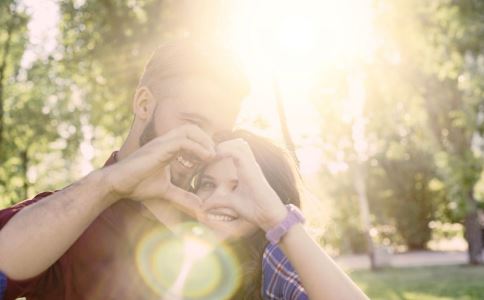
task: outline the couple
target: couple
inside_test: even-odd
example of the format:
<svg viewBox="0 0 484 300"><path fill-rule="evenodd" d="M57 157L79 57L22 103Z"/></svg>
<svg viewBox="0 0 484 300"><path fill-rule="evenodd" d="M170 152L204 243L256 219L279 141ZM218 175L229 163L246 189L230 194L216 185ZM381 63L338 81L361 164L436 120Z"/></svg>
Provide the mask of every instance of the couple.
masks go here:
<svg viewBox="0 0 484 300"><path fill-rule="evenodd" d="M353 283L311 239L302 226L303 218L297 207L299 203L298 177L284 152L264 139L243 131L229 133L248 89L245 78L228 54L216 47L184 40L167 43L158 48L146 66L133 99L134 120L127 138L120 150L112 155L103 168L96 170L62 190L42 193L31 199L0 211L0 299L15 299L19 297L30 299L158 299L169 296L157 294L150 289L139 271L135 257L136 249L145 233L161 227L169 230L184 222L195 218L228 240L237 241L255 251L244 258L254 266L244 277L244 283L233 298L259 299L367 299Z"/></svg>

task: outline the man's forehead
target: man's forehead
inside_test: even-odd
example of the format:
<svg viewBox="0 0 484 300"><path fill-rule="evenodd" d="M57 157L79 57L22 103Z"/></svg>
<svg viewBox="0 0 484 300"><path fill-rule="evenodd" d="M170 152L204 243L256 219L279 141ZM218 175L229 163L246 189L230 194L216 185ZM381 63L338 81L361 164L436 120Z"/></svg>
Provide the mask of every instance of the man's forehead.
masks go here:
<svg viewBox="0 0 484 300"><path fill-rule="evenodd" d="M223 88L207 80L190 80L178 84L171 94L180 110L186 114L195 117L206 119L206 121L216 121L216 120L224 117L234 119L240 110L241 100L227 92Z"/></svg>
<svg viewBox="0 0 484 300"><path fill-rule="evenodd" d="M234 103L239 105L242 100L242 98L230 92L230 89L209 79L194 77L183 78L173 77L175 78L166 79L154 86L150 86L150 89L157 95L161 97L189 98L194 98L193 96L203 97L222 98L227 102Z"/></svg>
<svg viewBox="0 0 484 300"><path fill-rule="evenodd" d="M205 94L198 94L190 95L184 94L170 100L182 116L190 118L196 118L208 122L213 122L220 119L229 119L234 121L240 110L240 103L226 101L223 97L212 96Z"/></svg>

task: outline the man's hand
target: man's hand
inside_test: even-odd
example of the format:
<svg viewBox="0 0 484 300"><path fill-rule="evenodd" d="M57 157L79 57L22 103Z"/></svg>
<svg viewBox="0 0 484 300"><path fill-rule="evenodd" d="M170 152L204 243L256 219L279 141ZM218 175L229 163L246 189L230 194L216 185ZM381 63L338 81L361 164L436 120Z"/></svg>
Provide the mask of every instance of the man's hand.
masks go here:
<svg viewBox="0 0 484 300"><path fill-rule="evenodd" d="M173 130L162 136L151 141L121 161L108 167L94 171L72 185L41 200L21 210L0 230L0 270L12 279L22 280L36 276L55 263L79 237L94 219L110 205L120 199L125 198L141 201L153 200L162 198L170 200L183 207L195 206L194 203L199 204L198 197L173 185L170 180L170 171L168 165L171 159L181 151L192 153L202 160L207 160L214 156L213 141L197 126L185 126Z"/></svg>
<svg viewBox="0 0 484 300"><path fill-rule="evenodd" d="M181 152L189 152L196 156L203 161L207 161L211 159L215 156L214 144L210 137L198 127L193 125L187 125L172 130L164 135L154 139L137 150L124 159L113 165L105 169L106 173L106 181L113 196L118 199L127 198L137 201L146 201L158 199L167 199L183 207L190 207L195 203L199 203L197 196L174 185L171 181L171 177L169 163Z"/></svg>

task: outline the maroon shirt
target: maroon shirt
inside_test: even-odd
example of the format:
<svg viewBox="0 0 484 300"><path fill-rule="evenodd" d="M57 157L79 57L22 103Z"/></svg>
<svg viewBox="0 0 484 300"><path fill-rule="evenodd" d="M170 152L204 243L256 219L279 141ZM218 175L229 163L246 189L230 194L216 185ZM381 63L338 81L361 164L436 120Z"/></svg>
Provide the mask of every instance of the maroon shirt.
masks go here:
<svg viewBox="0 0 484 300"><path fill-rule="evenodd" d="M67 299L71 300L92 299L159 299L144 282L137 269L135 262L136 245L146 232L162 225L147 218L141 213L144 209L141 203L128 200L120 200L100 214L77 240L56 263L44 272L32 279L21 281L12 280L7 278L7 287L4 299L8 300L23 297L29 299ZM52 192L44 192L29 200L24 201L14 206L0 211L0 229L17 213L22 209L38 201L43 201ZM116 162L114 152L105 164L109 165Z"/></svg>

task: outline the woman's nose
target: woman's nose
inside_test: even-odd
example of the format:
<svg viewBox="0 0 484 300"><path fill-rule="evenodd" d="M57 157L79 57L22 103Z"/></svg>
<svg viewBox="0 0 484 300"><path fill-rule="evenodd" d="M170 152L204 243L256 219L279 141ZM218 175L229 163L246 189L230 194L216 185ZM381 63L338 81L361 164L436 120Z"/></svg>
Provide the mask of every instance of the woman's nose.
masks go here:
<svg viewBox="0 0 484 300"><path fill-rule="evenodd" d="M207 197L203 199L203 205L206 206L214 206L221 205L225 204L229 200L231 192L230 190L222 188L217 188L212 194Z"/></svg>

